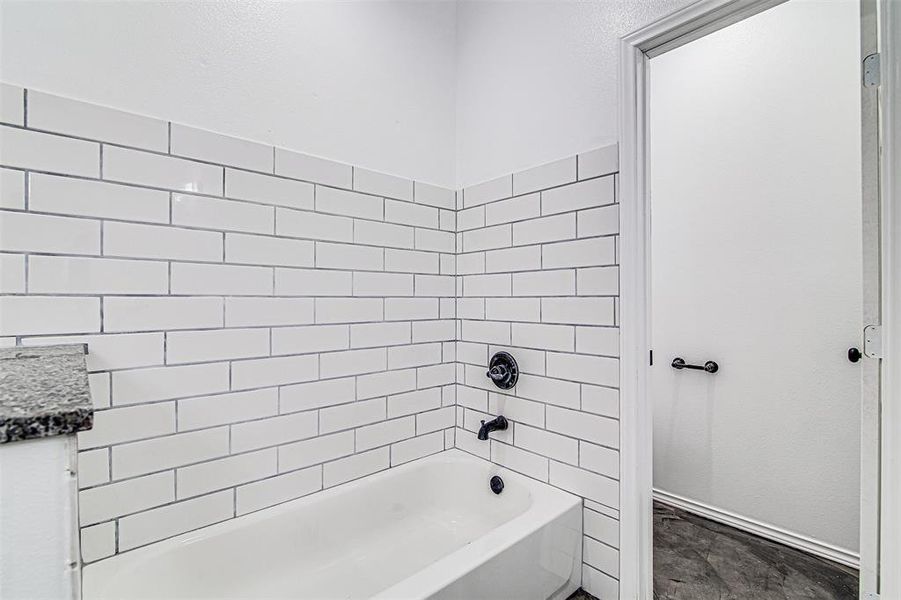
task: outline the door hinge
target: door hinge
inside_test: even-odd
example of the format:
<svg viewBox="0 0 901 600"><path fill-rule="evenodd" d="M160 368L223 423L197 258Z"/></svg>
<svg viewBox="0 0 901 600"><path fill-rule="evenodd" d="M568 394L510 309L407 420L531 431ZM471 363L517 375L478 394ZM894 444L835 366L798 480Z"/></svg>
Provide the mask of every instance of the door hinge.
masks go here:
<svg viewBox="0 0 901 600"><path fill-rule="evenodd" d="M880 53L874 53L867 56L863 61L863 68L862 81L864 87L878 87L881 82Z"/></svg>
<svg viewBox="0 0 901 600"><path fill-rule="evenodd" d="M882 340L882 327L878 325L869 325L864 328L864 353L867 357L880 359L883 357Z"/></svg>

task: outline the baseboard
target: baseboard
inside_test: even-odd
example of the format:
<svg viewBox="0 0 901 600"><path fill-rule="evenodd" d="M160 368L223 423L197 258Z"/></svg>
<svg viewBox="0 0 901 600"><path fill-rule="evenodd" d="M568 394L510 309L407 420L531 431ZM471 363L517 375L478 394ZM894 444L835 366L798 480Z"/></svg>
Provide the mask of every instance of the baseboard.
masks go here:
<svg viewBox="0 0 901 600"><path fill-rule="evenodd" d="M654 488L653 493L654 500L679 508L706 518L809 553L856 569L860 568L860 554L776 526L749 518L687 498Z"/></svg>

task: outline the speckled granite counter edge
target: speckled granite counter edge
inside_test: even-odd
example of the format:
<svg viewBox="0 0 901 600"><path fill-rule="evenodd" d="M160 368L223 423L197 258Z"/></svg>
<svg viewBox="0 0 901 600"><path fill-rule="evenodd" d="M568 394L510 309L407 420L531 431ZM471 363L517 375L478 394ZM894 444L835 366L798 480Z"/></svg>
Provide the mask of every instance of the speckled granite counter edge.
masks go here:
<svg viewBox="0 0 901 600"><path fill-rule="evenodd" d="M85 356L87 352L86 344L68 344L39 347L20 347L0 348L0 444L31 439L70 434L89 429L93 426L93 408L88 381Z"/></svg>

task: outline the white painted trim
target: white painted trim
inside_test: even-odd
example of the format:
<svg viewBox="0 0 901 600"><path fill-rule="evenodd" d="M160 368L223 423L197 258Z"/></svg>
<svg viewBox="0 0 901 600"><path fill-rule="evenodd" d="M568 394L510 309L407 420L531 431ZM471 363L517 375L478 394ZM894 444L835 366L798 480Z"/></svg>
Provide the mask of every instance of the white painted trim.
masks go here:
<svg viewBox="0 0 901 600"><path fill-rule="evenodd" d="M647 78L649 57L667 51L779 4L785 0L701 0L622 38L620 42L620 209L621 345L620 363L621 379L621 468L620 559L620 597L624 600L643 600L653 597L652 485L653 427L651 406L647 394L649 336L649 262L648 247L650 226L647 192L649 174L647 162ZM883 375L883 394L891 393L894 405L883 424L883 455L893 470L890 475L883 466L883 513L881 558L883 568L890 557L897 574L893 597L901 597L901 433L901 369L896 366L894 377L890 382ZM895 288L884 285L886 313L895 312L894 326L885 330L894 345L894 356L901 356L901 207L897 201L890 232L887 218L883 227L883 243L895 240L892 250L896 256L893 269L896 280ZM879 0L883 19L882 39L889 37L885 22L891 4L895 14L891 28L896 40L901 38L901 0ZM897 48L883 57L884 69L901 64ZM893 168L894 188L883 180L883 190L901 189L901 166ZM901 100L901 93L895 80L896 101ZM883 87L887 87L888 77L883 73ZM893 427L893 433L886 436L886 428ZM897 131L899 117L892 123ZM893 369L883 368L884 375ZM887 368L895 363L886 361Z"/></svg>
<svg viewBox="0 0 901 600"><path fill-rule="evenodd" d="M880 0L880 46L882 69L882 82L880 88L882 163L881 168L883 247L883 333L884 354L882 373L882 436L880 578L880 597L887 599L901 598L901 106L901 3L897 0Z"/></svg>
<svg viewBox="0 0 901 600"><path fill-rule="evenodd" d="M653 495L655 500L668 505L676 507L703 517L806 552L859 570L860 555L850 550L829 544L777 526L750 518L704 503L654 488Z"/></svg>

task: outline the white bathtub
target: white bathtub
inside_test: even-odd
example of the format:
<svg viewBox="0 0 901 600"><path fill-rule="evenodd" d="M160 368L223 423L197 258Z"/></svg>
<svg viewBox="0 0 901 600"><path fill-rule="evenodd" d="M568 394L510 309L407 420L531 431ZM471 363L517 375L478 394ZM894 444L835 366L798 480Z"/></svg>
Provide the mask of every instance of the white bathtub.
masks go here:
<svg viewBox="0 0 901 600"><path fill-rule="evenodd" d="M83 596L85 600L156 598L432 599L539 600L565 598L579 586L581 569L581 499L454 449L309 496L113 557L83 568ZM500 474L506 486L499 496L490 491L489 479Z"/></svg>

